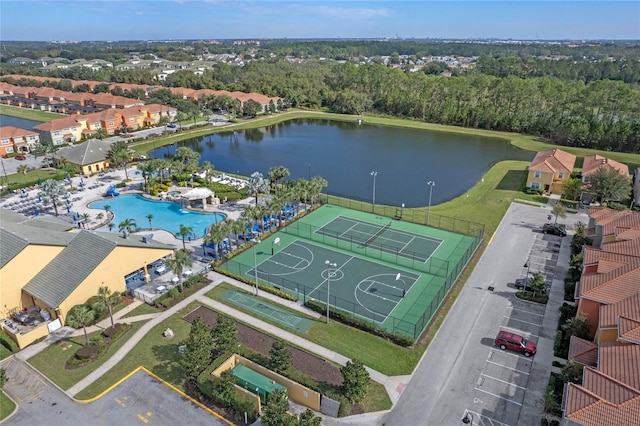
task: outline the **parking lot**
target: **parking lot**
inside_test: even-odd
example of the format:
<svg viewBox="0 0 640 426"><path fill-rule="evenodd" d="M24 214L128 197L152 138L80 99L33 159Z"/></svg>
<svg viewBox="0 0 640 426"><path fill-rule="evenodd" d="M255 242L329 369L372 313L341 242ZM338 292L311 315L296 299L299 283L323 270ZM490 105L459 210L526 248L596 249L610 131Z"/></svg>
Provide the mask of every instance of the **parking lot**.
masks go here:
<svg viewBox="0 0 640 426"><path fill-rule="evenodd" d="M482 405L481 412L469 407L466 412L475 419L474 425L517 425L521 423L520 415L533 366L533 357L527 357L523 354L495 347L493 339L487 338L483 341L490 347L486 353L484 364L473 389L473 403L470 407ZM523 301L511 296L502 314L502 318L493 331L496 335L501 330L509 331L537 343L543 323L546 305ZM558 255L562 242L562 237L534 231L527 259L523 259L521 275L512 279L528 277L535 273L539 273L543 275L548 290L553 281ZM515 289L515 284L509 283L507 287Z"/></svg>

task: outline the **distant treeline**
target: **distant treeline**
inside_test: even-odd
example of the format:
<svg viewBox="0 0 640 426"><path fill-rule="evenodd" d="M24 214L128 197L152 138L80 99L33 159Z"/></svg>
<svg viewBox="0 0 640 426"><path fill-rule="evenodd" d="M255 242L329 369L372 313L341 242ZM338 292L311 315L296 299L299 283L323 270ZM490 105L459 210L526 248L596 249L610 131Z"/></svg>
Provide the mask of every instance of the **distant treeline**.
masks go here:
<svg viewBox="0 0 640 426"><path fill-rule="evenodd" d="M507 55L481 56L472 71L446 77L435 72L443 68L428 67L418 71L372 63L358 65L327 60L306 60L299 63L275 59L250 62L241 67L221 63L199 76L189 71L178 71L168 77L164 85L262 93L268 96L281 96L291 107L324 108L337 113L356 114L375 113L458 126L516 132L541 136L557 144L623 152L640 153L640 112L639 61L628 60L638 55L638 46L616 45L611 46L579 47L531 45L525 49L547 49L558 54L575 49L589 51L592 56L601 55L599 59L576 61L562 59L556 60ZM118 72L109 69L95 72L79 67L55 71L49 74L54 77L158 85L152 69ZM321 42L273 43L274 50L288 48L290 54L301 48L378 48L393 46L399 51L403 43L356 43L354 47L346 40L343 47L338 43ZM434 43L439 48L456 46L463 50L467 44ZM469 44L470 49L483 50L485 46ZM614 55L620 55L616 61L605 59ZM125 95L142 96L142 91ZM486 45L487 50L496 49L495 45ZM515 47L505 46L506 53ZM3 64L3 73L10 69Z"/></svg>

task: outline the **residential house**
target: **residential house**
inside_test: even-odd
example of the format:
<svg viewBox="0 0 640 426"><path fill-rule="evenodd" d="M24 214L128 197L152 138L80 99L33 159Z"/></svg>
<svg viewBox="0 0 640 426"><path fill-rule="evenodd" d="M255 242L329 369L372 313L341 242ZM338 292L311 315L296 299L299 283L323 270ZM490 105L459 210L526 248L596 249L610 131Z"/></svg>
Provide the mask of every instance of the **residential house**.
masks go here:
<svg viewBox="0 0 640 426"><path fill-rule="evenodd" d="M576 160L576 156L567 152L557 149L538 152L531 163L528 168L527 185L528 187L541 190L548 194L555 193L562 193L562 185L570 178Z"/></svg>
<svg viewBox="0 0 640 426"><path fill-rule="evenodd" d="M77 172L86 176L90 176L109 168L109 164L108 153L112 144L96 139L89 139L81 143L61 148L57 151L56 156L65 160L69 164L76 166Z"/></svg>
<svg viewBox="0 0 640 426"><path fill-rule="evenodd" d="M150 104L140 107L140 111L144 113L145 117L144 121L146 127L151 126L159 124L159 123L162 118L166 118L170 121L174 120L177 114L177 109L175 108L159 104Z"/></svg>
<svg viewBox="0 0 640 426"><path fill-rule="evenodd" d="M27 153L34 149L39 143L39 136L37 132L18 128L11 126L0 127L0 155L4 156L8 154L17 153Z"/></svg>
<svg viewBox="0 0 640 426"><path fill-rule="evenodd" d="M39 133L41 143L46 145L57 146L82 140L83 130L87 128L84 116L75 115L49 121L36 126L33 128Z"/></svg>
<svg viewBox="0 0 640 426"><path fill-rule="evenodd" d="M586 184L590 183L590 176L597 171L601 169L614 170L625 177L629 177L629 169L627 165L599 155L589 155L584 157L582 172L582 182Z"/></svg>
<svg viewBox="0 0 640 426"><path fill-rule="evenodd" d="M602 247L603 244L620 240L628 239L632 239L640 237L640 212L615 210L604 207L593 207L588 210L589 221L587 225L587 230L588 236L593 240L592 247Z"/></svg>
<svg viewBox="0 0 640 426"><path fill-rule="evenodd" d="M72 224L51 216L27 218L10 210L0 209L0 298L0 316L6 319L2 324L3 330L23 348L65 324L69 310L76 305L85 303L89 298L96 295L100 287L105 286L114 291L122 292L127 290L127 277L141 270L148 281L148 265L159 259L173 256L173 247L134 234L126 238L117 233L80 230L72 230Z"/></svg>

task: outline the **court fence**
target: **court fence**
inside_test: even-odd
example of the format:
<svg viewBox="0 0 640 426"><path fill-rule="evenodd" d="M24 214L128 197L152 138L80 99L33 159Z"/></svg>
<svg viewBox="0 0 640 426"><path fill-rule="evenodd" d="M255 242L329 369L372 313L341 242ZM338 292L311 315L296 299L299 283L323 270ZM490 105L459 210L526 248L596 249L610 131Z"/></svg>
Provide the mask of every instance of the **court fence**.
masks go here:
<svg viewBox="0 0 640 426"><path fill-rule="evenodd" d="M479 235L482 239L484 235L484 225L482 224L462 219L445 216L433 213L426 213L411 209L406 209L401 207L378 204L373 205L365 200L354 199L335 193L320 193L320 200L322 204L330 204L351 209L409 222L433 227L466 235L475 236Z"/></svg>
<svg viewBox="0 0 640 426"><path fill-rule="evenodd" d="M411 296L413 303L406 311L408 313L401 317L394 313L389 314L377 312L373 308L356 303L352 300L340 298L332 294L329 288L329 306L342 310L370 321L375 325L385 329L391 333L400 334L417 340L426 328L442 302L473 255L482 241L481 235L477 235L472 244L465 244L459 243L456 251L460 249L458 261L454 265L447 261L446 276L442 274L443 269L434 266L434 274L430 273L431 284L424 286L422 294ZM282 276L260 271L258 267L258 279L261 284L273 287L279 290L285 291L305 303L310 299L327 304L327 292L323 289L308 286L303 283ZM254 265L240 262L234 259L229 259L218 268L238 277L245 277L252 281L254 276ZM439 287L438 293L434 297L426 293L435 286ZM428 305L423 304L425 300L430 300ZM307 296L313 292L313 297ZM378 251L378 256L383 252Z"/></svg>

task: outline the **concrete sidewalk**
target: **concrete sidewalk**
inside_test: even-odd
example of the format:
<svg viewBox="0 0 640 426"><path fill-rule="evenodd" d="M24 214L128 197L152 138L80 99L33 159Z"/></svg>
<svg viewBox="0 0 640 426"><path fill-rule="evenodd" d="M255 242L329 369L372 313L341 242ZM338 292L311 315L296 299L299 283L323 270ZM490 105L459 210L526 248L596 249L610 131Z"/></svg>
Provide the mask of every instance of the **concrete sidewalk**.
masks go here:
<svg viewBox="0 0 640 426"><path fill-rule="evenodd" d="M197 292L164 312L127 318L127 321L148 320L121 348L102 365L66 391L67 395L72 398L110 370L114 366L121 361L152 328L193 302L198 301L216 310L246 323L259 330L284 339L299 347L337 364L344 365L349 359L344 356L298 336L209 298L204 295L223 281L230 282L241 288L247 286L211 271L208 275L213 282ZM372 380L384 385L392 401L397 401L404 386L408 381L410 376L389 377L377 371L367 367ZM69 329L64 331L56 334L55 338L49 339L25 349L19 353L19 359L26 360L49 345L63 338L84 334L82 330ZM319 314L312 312L295 302L289 302L262 291L261 296L309 315L318 316ZM117 319L121 318L141 303L139 302L118 312ZM92 327L92 331L108 327L111 319L107 319L97 325Z"/></svg>

